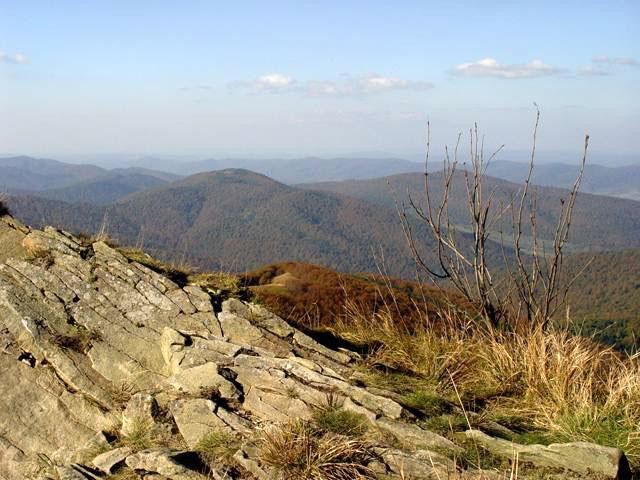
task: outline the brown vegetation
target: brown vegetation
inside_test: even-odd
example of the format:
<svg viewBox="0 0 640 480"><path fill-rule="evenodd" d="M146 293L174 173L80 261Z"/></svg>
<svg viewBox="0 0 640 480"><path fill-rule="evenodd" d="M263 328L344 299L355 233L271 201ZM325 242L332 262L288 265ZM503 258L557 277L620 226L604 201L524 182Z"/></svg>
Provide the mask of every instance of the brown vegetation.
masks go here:
<svg viewBox="0 0 640 480"><path fill-rule="evenodd" d="M330 433L324 433L314 428L309 424L299 420L265 432L262 442L260 457L263 463L274 469L279 479L296 480L373 480L377 477L374 472L366 465L377 458L371 446L364 442Z"/></svg>
<svg viewBox="0 0 640 480"><path fill-rule="evenodd" d="M419 284L414 282L372 274L342 274L321 266L295 262L285 262L265 266L259 269L240 275L240 283L244 285L271 309L284 318L300 326L311 328L322 328L334 326L336 321L346 322L350 317L346 311L347 302L355 302L360 310L372 315L383 310L388 312L394 323L410 331L421 322L421 318L432 314L453 302L462 305L462 299L454 294L446 293L432 286Z"/></svg>

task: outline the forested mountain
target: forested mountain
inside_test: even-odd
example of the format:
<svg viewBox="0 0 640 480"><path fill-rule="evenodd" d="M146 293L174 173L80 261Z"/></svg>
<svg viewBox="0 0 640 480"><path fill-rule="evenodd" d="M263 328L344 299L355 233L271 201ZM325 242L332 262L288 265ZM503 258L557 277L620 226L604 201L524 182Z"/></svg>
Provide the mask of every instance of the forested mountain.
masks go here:
<svg viewBox="0 0 640 480"><path fill-rule="evenodd" d="M612 196L636 200L640 200L640 165L634 165L614 167L609 167L593 164L586 164L581 191L587 193ZM542 163L535 166L531 182L538 185L565 188L570 188L575 180L578 170L578 166L561 163ZM527 164L521 162L503 161L494 161L488 165L487 174L499 178L518 183L523 182L527 174Z"/></svg>
<svg viewBox="0 0 640 480"><path fill-rule="evenodd" d="M203 268L241 271L284 260L297 260L316 263L343 271L376 271L375 255L384 251L385 264L393 275L412 276L414 269L395 210L379 207L360 200L324 192L307 191L282 184L262 175L244 170L223 170L194 176L129 196L116 203L103 207L46 200L33 196L17 196L10 199L10 209L16 216L33 225L52 224L76 231L96 232L104 222L108 234L126 244L140 244L149 250L173 261L184 261ZM425 231L415 228L429 246L429 241Z"/></svg>
<svg viewBox="0 0 640 480"><path fill-rule="evenodd" d="M24 195L36 195L44 198L61 201L100 204L110 203L130 194L167 183L181 177L177 175L139 167L121 168L110 170L87 164L72 164L46 159L39 159L24 156L20 157L0 158L0 191Z"/></svg>
<svg viewBox="0 0 640 480"><path fill-rule="evenodd" d="M640 336L640 249L628 249L614 252L581 253L568 256L565 263L566 279L572 278L581 271L569 292L568 301L570 308L569 314L577 329L593 335L609 344L615 344L628 349L638 349Z"/></svg>
<svg viewBox="0 0 640 480"><path fill-rule="evenodd" d="M230 168L239 168L248 169L268 176L278 181L290 184L323 181L336 181L348 179L368 179L400 173L421 171L421 164L396 158L330 158L306 157L295 159L210 159L192 162L165 164L164 167L175 173L192 174L215 170ZM151 166L154 162L142 164Z"/></svg>
<svg viewBox="0 0 640 480"><path fill-rule="evenodd" d="M581 193L577 198L571 230L570 242L572 250L598 249L603 250L640 247L640 202L629 200ZM409 194L424 205L424 175L419 173L408 173L383 178L309 184L300 185L301 188L332 192L346 195L385 207L394 207L407 200ZM531 189L536 194L537 210L537 225L539 237L545 239L553 238L559 213L568 197L568 190L537 186ZM455 179L449 204L452 221L462 226L469 224L466 197L466 191L463 173L458 171ZM486 194L495 190L494 206L499 209L509 204L518 195L521 185L486 176L484 186ZM431 198L435 206L442 194L442 178L440 173L434 173L429 175L432 192ZM502 229L508 241L511 230L511 213L502 216Z"/></svg>
<svg viewBox="0 0 640 480"><path fill-rule="evenodd" d="M92 165L82 164L70 164L48 159L39 159L23 156L0 158L0 191L29 190L37 190L66 187L74 183L94 178L107 173L105 169Z"/></svg>
<svg viewBox="0 0 640 480"><path fill-rule="evenodd" d="M17 193L30 194L47 199L64 201L70 203L87 203L99 205L108 204L116 201L131 194L168 183L168 181L151 175L139 173L118 173L108 172L98 177L75 183L65 187L40 190L33 192L28 191Z"/></svg>

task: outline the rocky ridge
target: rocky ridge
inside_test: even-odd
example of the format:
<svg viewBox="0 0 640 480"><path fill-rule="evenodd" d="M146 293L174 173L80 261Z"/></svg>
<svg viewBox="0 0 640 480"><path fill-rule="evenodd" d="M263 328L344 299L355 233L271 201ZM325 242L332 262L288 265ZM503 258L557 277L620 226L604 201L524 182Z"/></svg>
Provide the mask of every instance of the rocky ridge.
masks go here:
<svg viewBox="0 0 640 480"><path fill-rule="evenodd" d="M141 478L288 478L264 462L260 452L262 435L293 420L313 420L315 413L333 402L364 419L379 441L370 442L367 470L381 479L494 478L490 472L465 472L461 478L457 458L463 449L449 439L419 427L412 414L387 391L365 388L352 372L359 355L351 351L329 349L259 305L233 298L225 299L196 285L180 285L138 263L131 261L102 241L86 244L70 234L50 227L34 231L7 216L0 219L0 386L0 478L10 480L26 478L87 479L105 478L127 469ZM474 430L466 433L487 450L510 459L516 452L528 462L562 471L577 478L631 478L624 454L616 449L581 443L548 446L518 446ZM206 464L198 452L201 441L214 431L228 436L229 465Z"/></svg>

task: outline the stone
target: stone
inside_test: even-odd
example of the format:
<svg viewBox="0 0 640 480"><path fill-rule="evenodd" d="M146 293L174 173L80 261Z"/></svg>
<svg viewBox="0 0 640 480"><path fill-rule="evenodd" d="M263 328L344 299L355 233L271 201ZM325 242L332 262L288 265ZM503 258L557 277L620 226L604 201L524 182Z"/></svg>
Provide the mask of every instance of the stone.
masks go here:
<svg viewBox="0 0 640 480"><path fill-rule="evenodd" d="M420 450L410 453L394 449L387 449L382 452L382 457L390 470L403 478L420 479L430 479L449 478L451 473L456 471L455 463L450 459L439 453L426 450Z"/></svg>
<svg viewBox="0 0 640 480"><path fill-rule="evenodd" d="M182 312L186 314L191 314L196 312L197 310L190 300L188 294L183 290L178 288L171 291L166 294L167 298L168 298L179 307Z"/></svg>
<svg viewBox="0 0 640 480"><path fill-rule="evenodd" d="M70 466L57 466L55 467L58 480L87 480L87 478L79 471L75 469Z"/></svg>
<svg viewBox="0 0 640 480"><path fill-rule="evenodd" d="M211 362L224 365L233 362L233 357L242 350L241 346L226 342L215 336L209 338L180 332L165 326L160 341L160 349L166 365L166 371L172 375L189 368Z"/></svg>
<svg viewBox="0 0 640 480"><path fill-rule="evenodd" d="M624 454L620 449L602 446L586 442L557 443L546 446L540 445L521 445L502 439L492 437L478 430L468 430L465 435L494 454L508 458L513 458L516 454L521 462L528 462L537 466L563 469L581 474L599 474L611 479L622 480L627 480L631 478L631 473L628 461Z"/></svg>
<svg viewBox="0 0 640 480"><path fill-rule="evenodd" d="M122 415L122 422L121 435L127 436L133 433L142 424L151 427L155 423L155 419L158 410L158 406L153 396L149 394L137 393L132 396L127 405Z"/></svg>
<svg viewBox="0 0 640 480"><path fill-rule="evenodd" d="M197 472L189 469L180 462L180 457L186 453L179 451L175 451L165 448L155 448L142 451L127 457L126 462L127 466L136 471L156 473L172 479L185 478L199 478Z"/></svg>
<svg viewBox="0 0 640 480"><path fill-rule="evenodd" d="M114 468L120 466L132 452L130 447L125 446L123 447L117 448L103 453L97 456L92 460L92 464L99 470L107 474L113 473Z"/></svg>
<svg viewBox="0 0 640 480"><path fill-rule="evenodd" d="M460 453L463 449L448 439L433 432L422 429L416 425L392 420L383 417L374 422L378 427L391 433L401 443L412 447L445 450L454 453Z"/></svg>
<svg viewBox="0 0 640 480"><path fill-rule="evenodd" d="M272 480L273 477L267 474L264 469L260 466L258 462L252 458L250 458L245 448L238 450L234 456L234 460L246 470L259 480Z"/></svg>
<svg viewBox="0 0 640 480"><path fill-rule="evenodd" d="M170 411L175 421L182 436L190 448L195 448L201 439L213 431L220 430L232 431L231 427L216 415L216 404L208 399L198 398L200 399L189 399L177 400L170 405Z"/></svg>
<svg viewBox="0 0 640 480"><path fill-rule="evenodd" d="M187 295L190 302L196 309L197 311L204 312L211 312L213 309L211 302L211 298L208 293L204 291L201 287L195 286L186 286L182 289Z"/></svg>
<svg viewBox="0 0 640 480"><path fill-rule="evenodd" d="M287 396L272 392L268 392L254 388L247 393L242 407L259 417L265 419L278 422L286 422L292 419L304 419L309 420L313 417L313 413L310 407L300 399Z"/></svg>
<svg viewBox="0 0 640 480"><path fill-rule="evenodd" d="M175 374L166 381L180 391L193 395L197 395L214 390L219 393L219 397L229 400L239 400L241 393L234 384L218 373L218 365L212 362L208 362L201 365L185 369Z"/></svg>

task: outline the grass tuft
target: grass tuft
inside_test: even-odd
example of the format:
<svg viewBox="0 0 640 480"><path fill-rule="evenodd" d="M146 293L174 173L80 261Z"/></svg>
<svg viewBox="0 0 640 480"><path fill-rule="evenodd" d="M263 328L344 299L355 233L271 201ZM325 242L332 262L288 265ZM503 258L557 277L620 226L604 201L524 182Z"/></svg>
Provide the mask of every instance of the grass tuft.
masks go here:
<svg viewBox="0 0 640 480"><path fill-rule="evenodd" d="M299 421L286 424L265 433L261 444L260 457L263 464L271 468L278 479L297 480L374 480L377 475L366 465L378 458L369 444L332 433L322 433L307 423Z"/></svg>
<svg viewBox="0 0 640 480"><path fill-rule="evenodd" d="M133 420L133 424L128 434L120 438L119 444L122 446L129 446L135 452L151 448L156 445L156 439L154 438L153 423L146 419L142 418L137 418Z"/></svg>
<svg viewBox="0 0 640 480"><path fill-rule="evenodd" d="M240 446L239 439L231 433L224 430L217 429L212 431L201 439L195 447L195 451L199 454L202 461L211 468L229 466L234 463L233 457Z"/></svg>

